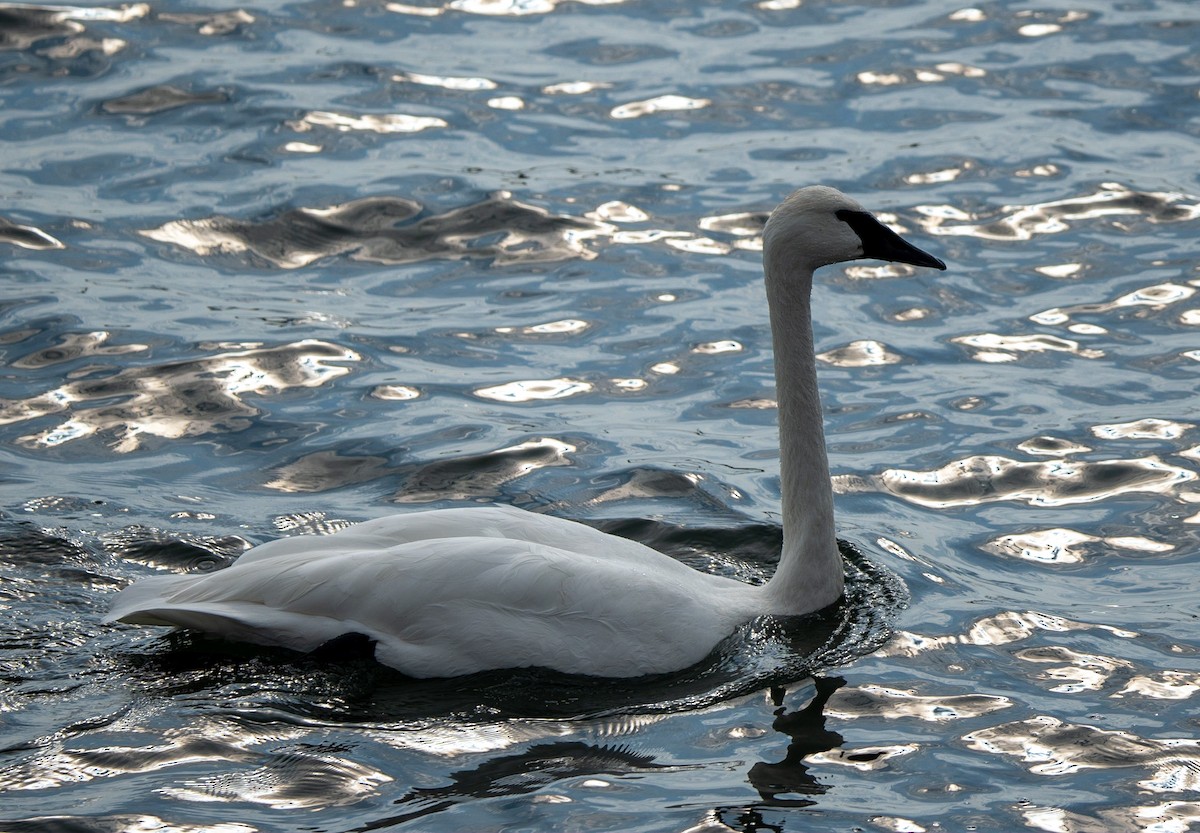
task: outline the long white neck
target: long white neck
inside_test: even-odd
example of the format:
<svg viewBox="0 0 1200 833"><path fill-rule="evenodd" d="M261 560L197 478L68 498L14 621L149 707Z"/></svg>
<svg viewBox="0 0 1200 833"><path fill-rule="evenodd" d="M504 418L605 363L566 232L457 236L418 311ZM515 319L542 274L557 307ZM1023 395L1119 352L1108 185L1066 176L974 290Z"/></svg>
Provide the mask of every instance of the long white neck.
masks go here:
<svg viewBox="0 0 1200 833"><path fill-rule="evenodd" d="M772 330L777 391L783 526L783 549L776 572L763 590L772 613L797 614L815 611L836 601L843 589L843 570L834 532L833 500L823 428L823 418L816 375L811 317L811 269L779 262L783 258L765 260L766 285Z"/></svg>

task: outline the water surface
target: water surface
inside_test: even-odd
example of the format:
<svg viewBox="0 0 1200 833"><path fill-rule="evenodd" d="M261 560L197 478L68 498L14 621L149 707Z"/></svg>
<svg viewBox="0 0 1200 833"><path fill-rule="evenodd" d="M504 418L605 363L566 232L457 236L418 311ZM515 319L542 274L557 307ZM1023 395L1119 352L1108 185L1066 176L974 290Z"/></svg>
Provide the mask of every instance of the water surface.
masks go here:
<svg viewBox="0 0 1200 833"><path fill-rule="evenodd" d="M1187 1L956 5L936 2L489 0L346 2L275 5L0 6L0 606L1 825L7 830L809 830L1185 831L1200 817L1195 699L1200 689L1197 570L1200 169L1200 13ZM765 213L796 186L840 186L951 266L944 274L867 261L824 270L814 294L816 335L839 522L853 581L846 605L815 623L748 625L696 670L629 686L507 671L450 682L405 680L364 658L333 662L99 622L112 593L141 575L224 568L249 545L287 534L322 534L388 512L492 500L584 520L654 544L698 567L753 581L770 574L779 534L774 388L759 257Z"/></svg>

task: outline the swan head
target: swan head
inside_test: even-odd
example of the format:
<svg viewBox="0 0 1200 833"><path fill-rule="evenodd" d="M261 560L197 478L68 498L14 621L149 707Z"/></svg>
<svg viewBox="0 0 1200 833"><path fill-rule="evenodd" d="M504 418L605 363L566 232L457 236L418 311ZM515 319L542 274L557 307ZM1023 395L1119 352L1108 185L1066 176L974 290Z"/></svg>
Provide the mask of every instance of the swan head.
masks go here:
<svg viewBox="0 0 1200 833"><path fill-rule="evenodd" d="M770 271L779 276L800 269L810 272L821 266L863 258L871 258L945 270L943 261L909 243L877 219L857 202L834 188L823 186L809 186L795 191L772 212L764 230L764 255Z"/></svg>

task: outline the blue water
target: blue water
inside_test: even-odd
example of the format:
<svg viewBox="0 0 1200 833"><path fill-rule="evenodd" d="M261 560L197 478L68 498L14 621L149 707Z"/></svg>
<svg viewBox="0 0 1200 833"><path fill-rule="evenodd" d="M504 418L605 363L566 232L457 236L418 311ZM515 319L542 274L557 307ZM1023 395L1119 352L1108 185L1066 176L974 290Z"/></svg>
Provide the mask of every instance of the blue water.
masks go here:
<svg viewBox="0 0 1200 833"><path fill-rule="evenodd" d="M0 823L3 830L576 830L1185 831L1200 821L1200 606L1197 602L1200 165L1200 10L1191 2L987 4L815 0L681 3L542 0L353 1L205 8L168 2L105 7L0 5ZM641 685L596 684L528 671L414 683L363 659L336 663L99 622L110 596L131 580L157 572L220 569L249 545L285 534L318 534L389 512L490 500L589 521L657 545L697 566L754 581L771 571L779 531L774 386L757 236L766 212L794 187L814 182L843 188L951 266L944 274L865 261L823 271L813 297L838 518L853 581L846 605L810 631L744 628L699 670Z"/></svg>

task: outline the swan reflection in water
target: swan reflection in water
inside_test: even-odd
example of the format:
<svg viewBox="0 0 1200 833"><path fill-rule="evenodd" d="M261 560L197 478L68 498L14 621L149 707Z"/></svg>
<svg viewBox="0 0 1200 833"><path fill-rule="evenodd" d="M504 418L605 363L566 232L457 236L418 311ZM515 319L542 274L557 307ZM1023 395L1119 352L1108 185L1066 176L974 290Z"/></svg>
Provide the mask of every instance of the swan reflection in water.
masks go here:
<svg viewBox="0 0 1200 833"><path fill-rule="evenodd" d="M826 729L824 709L832 694L847 683L842 677L815 679L815 696L802 710L790 713L780 706L771 728L792 738L783 760L773 763L761 762L753 764L747 776L766 804L772 806L804 807L814 804L813 800L806 798L780 798L784 795L812 796L824 793L829 787L818 782L805 762L807 756L841 747L844 739L840 734Z"/></svg>
<svg viewBox="0 0 1200 833"><path fill-rule="evenodd" d="M522 753L493 758L474 768L453 773L449 785L431 788L415 788L395 802L403 811L371 822L356 830L365 831L389 828L444 811L465 802L523 795L546 790L568 779L604 776L621 777L640 772L704 770L703 764L666 764L657 762L652 755L637 752L625 745L599 745L576 741L561 741L534 744ZM713 810L718 820L735 830L769 830L755 806L804 808L816 804L812 797L827 792L828 786L819 782L804 761L807 756L837 748L843 743L843 736L826 728L824 709L833 693L846 684L844 678L815 678L815 694L801 710L789 713L781 706L776 709L772 728L792 739L782 760L775 762L757 762L751 766L746 777L762 799L762 804ZM771 687L772 699L777 704L783 701L783 688ZM807 796L801 799L782 796Z"/></svg>

